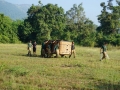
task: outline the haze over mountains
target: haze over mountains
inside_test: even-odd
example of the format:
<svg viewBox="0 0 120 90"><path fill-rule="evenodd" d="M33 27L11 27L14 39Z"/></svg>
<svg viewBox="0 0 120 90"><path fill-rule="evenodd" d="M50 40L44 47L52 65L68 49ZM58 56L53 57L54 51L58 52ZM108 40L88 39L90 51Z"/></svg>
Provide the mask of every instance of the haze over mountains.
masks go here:
<svg viewBox="0 0 120 90"><path fill-rule="evenodd" d="M6 16L8 16L12 19L14 20L19 19L23 19L27 17L27 13L28 9L31 5L25 4L13 4L8 2L4 0L0 0L0 15L1 13L4 14Z"/></svg>

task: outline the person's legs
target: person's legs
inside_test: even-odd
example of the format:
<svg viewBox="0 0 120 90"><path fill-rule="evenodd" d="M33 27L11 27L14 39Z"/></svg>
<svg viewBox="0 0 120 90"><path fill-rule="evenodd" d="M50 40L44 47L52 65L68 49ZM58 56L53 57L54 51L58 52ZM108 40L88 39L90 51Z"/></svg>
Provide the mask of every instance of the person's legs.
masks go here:
<svg viewBox="0 0 120 90"><path fill-rule="evenodd" d="M59 49L57 49L56 52L56 57L60 56L59 55Z"/></svg>
<svg viewBox="0 0 120 90"><path fill-rule="evenodd" d="M75 50L74 49L73 51L74 59L76 56Z"/></svg>
<svg viewBox="0 0 120 90"><path fill-rule="evenodd" d="M31 52L31 48L29 48L30 57L32 55Z"/></svg>
<svg viewBox="0 0 120 90"><path fill-rule="evenodd" d="M71 55L70 53L69 58L72 56L73 52L73 50L71 50Z"/></svg>
<svg viewBox="0 0 120 90"><path fill-rule="evenodd" d="M108 54L106 52L106 58L109 59L110 59Z"/></svg>
<svg viewBox="0 0 120 90"><path fill-rule="evenodd" d="M72 55L69 55L69 59L71 56Z"/></svg>
<svg viewBox="0 0 120 90"><path fill-rule="evenodd" d="M30 48L28 48L28 56L30 56Z"/></svg>
<svg viewBox="0 0 120 90"><path fill-rule="evenodd" d="M106 56L105 52L103 52L103 56L102 59L106 58Z"/></svg>
<svg viewBox="0 0 120 90"><path fill-rule="evenodd" d="M48 53L47 57L51 57L51 50L49 49L47 49Z"/></svg>
<svg viewBox="0 0 120 90"><path fill-rule="evenodd" d="M28 56L31 56L31 48L29 48L28 51Z"/></svg>
<svg viewBox="0 0 120 90"><path fill-rule="evenodd" d="M33 49L33 56L34 54L34 47Z"/></svg>
<svg viewBox="0 0 120 90"><path fill-rule="evenodd" d="M106 51L105 53L105 59L109 59L109 57Z"/></svg>
<svg viewBox="0 0 120 90"><path fill-rule="evenodd" d="M36 55L36 48L34 48L34 55Z"/></svg>
<svg viewBox="0 0 120 90"><path fill-rule="evenodd" d="M45 57L45 50L43 48L41 51L41 56L44 57Z"/></svg>

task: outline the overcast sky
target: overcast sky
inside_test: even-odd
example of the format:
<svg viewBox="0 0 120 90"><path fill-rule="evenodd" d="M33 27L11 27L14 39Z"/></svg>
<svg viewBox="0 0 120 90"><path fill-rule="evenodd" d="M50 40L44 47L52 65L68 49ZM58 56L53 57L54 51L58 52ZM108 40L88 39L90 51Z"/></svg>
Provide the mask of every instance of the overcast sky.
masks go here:
<svg viewBox="0 0 120 90"><path fill-rule="evenodd" d="M59 4L57 5L60 6L66 11L73 7L73 4L77 4L77 5L81 3L84 4L81 6L83 6L85 13L86 17L93 21L95 24L99 25L97 18L97 17L101 12L102 8L100 6L101 1L102 2L106 2L106 5L108 0L41 0L42 4L45 5L49 3L55 4ZM37 5L39 0L4 0L14 4L28 4L33 5L31 4ZM115 1L115 0L113 0L114 2L112 3L116 4Z"/></svg>

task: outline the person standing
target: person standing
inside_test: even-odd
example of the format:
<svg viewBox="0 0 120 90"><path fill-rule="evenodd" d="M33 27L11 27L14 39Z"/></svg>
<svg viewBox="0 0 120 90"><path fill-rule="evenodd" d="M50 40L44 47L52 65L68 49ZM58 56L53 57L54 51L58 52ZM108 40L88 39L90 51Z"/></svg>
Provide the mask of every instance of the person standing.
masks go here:
<svg viewBox="0 0 120 90"><path fill-rule="evenodd" d="M33 55L36 55L36 44L37 46L36 41L34 41L33 46Z"/></svg>
<svg viewBox="0 0 120 90"><path fill-rule="evenodd" d="M45 54L46 48L46 43L48 43L48 40L47 40L43 42L41 46L41 57L46 57L46 52Z"/></svg>
<svg viewBox="0 0 120 90"><path fill-rule="evenodd" d="M109 60L109 57L106 51L107 51L107 47L105 42L104 42L100 49L100 54L102 54L102 56L100 60L108 58Z"/></svg>
<svg viewBox="0 0 120 90"><path fill-rule="evenodd" d="M31 40L28 44L28 56L31 56L31 52L32 46Z"/></svg>
<svg viewBox="0 0 120 90"><path fill-rule="evenodd" d="M75 47L74 42L72 42L71 49L71 55L69 55L69 59L72 55L73 53L75 59L76 56L75 49Z"/></svg>
<svg viewBox="0 0 120 90"><path fill-rule="evenodd" d="M47 58L50 58L51 56L51 41L49 40L46 46L46 48Z"/></svg>
<svg viewBox="0 0 120 90"><path fill-rule="evenodd" d="M57 59L59 55L59 43L60 42L56 41L56 44L54 48L55 49L56 57Z"/></svg>

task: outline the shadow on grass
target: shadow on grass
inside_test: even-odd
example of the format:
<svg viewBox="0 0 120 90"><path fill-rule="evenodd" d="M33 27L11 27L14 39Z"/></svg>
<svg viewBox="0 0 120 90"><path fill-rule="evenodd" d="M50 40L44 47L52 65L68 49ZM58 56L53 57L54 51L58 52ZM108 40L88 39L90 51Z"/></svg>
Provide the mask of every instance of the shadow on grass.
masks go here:
<svg viewBox="0 0 120 90"><path fill-rule="evenodd" d="M119 90L120 90L120 81L116 82L118 81L114 82L116 81L109 81L105 79L97 79L92 76L90 77L92 78L89 78L91 82L90 82L88 86L85 86L87 87L80 90ZM86 89L86 88L87 88L88 89Z"/></svg>
<svg viewBox="0 0 120 90"><path fill-rule="evenodd" d="M108 82L99 81L98 84L98 85L94 86L98 89L96 90L120 90L120 82L116 83Z"/></svg>
<svg viewBox="0 0 120 90"><path fill-rule="evenodd" d="M108 81L104 79L100 79L90 78L88 78L94 82L88 84L93 87L95 88L93 89L91 89L89 90L94 90L95 89L96 90L120 90L120 81L118 82Z"/></svg>
<svg viewBox="0 0 120 90"><path fill-rule="evenodd" d="M46 58L70 58L66 56L62 57L60 56L56 57L55 55L50 56L52 57L46 57L48 56L44 57L43 57L40 55L35 55L31 54L33 55L23 54L17 54L19 55L15 54L13 55L18 56L22 56L29 57L33 57Z"/></svg>
<svg viewBox="0 0 120 90"><path fill-rule="evenodd" d="M14 56L18 56L31 57L38 57L42 58L41 55L32 55L34 54L30 55L26 54L22 54L18 53L20 54L13 54Z"/></svg>
<svg viewBox="0 0 120 90"><path fill-rule="evenodd" d="M38 57L43 58L39 55L29 55L25 54L27 55L24 54L20 56L31 57Z"/></svg>

